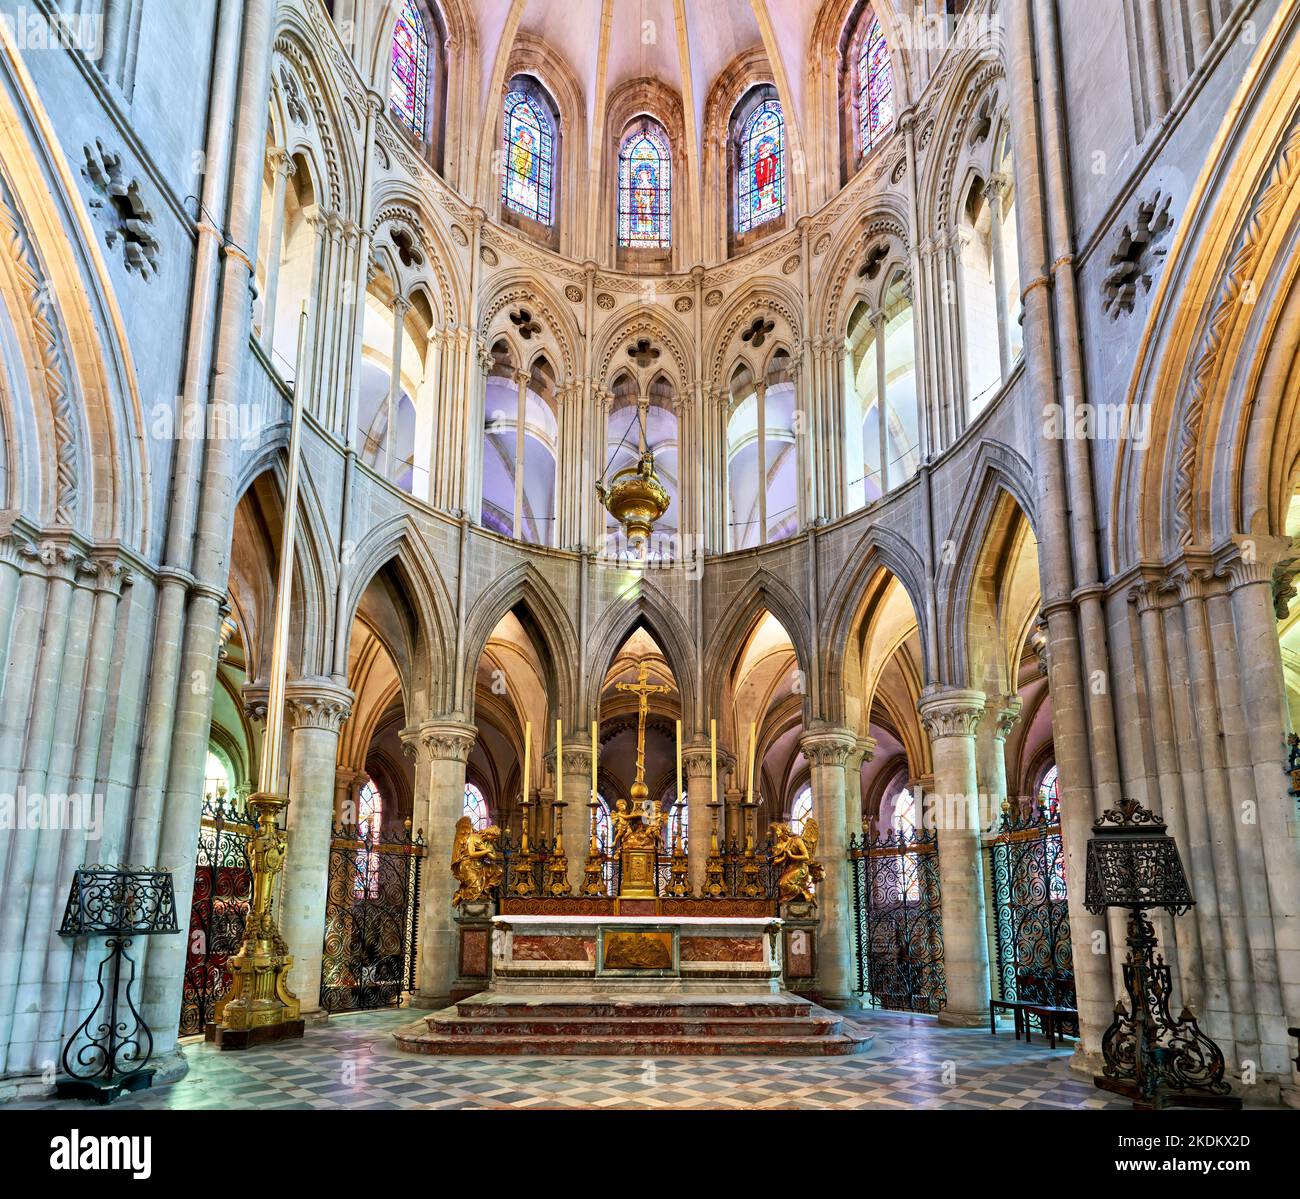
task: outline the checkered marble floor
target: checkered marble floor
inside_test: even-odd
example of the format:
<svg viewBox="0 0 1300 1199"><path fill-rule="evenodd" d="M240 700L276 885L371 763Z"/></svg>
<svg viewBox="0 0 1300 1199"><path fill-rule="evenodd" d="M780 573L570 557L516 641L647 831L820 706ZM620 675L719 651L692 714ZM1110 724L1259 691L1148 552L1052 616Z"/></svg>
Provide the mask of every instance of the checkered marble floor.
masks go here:
<svg viewBox="0 0 1300 1199"><path fill-rule="evenodd" d="M190 1072L177 1084L121 1098L114 1109L346 1108L351 1109L553 1109L620 1108L691 1110L759 1108L1094 1109L1127 1105L1068 1072L1069 1048L1052 1051L1043 1042L1018 1043L1009 1028L992 1038L986 1030L940 1029L932 1019L892 1013L868 1013L857 1020L876 1037L872 1049L864 1056L822 1059L669 1057L659 1058L426 1057L398 1052L391 1039L392 1029L413 1019L409 1010L335 1016L325 1025L307 1029L306 1040L224 1054L199 1041L186 1046ZM43 1101L8 1106L46 1109L77 1105Z"/></svg>

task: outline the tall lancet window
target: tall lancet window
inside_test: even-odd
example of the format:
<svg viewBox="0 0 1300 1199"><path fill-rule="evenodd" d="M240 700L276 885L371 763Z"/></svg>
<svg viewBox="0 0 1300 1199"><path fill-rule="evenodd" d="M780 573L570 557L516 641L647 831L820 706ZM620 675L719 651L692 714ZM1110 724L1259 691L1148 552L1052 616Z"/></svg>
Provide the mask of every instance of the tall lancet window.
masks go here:
<svg viewBox="0 0 1300 1199"><path fill-rule="evenodd" d="M783 114L778 99L768 99L758 106L746 121L741 131L739 142L736 231L741 234L778 217L784 212L786 203L785 134Z"/></svg>
<svg viewBox="0 0 1300 1199"><path fill-rule="evenodd" d="M619 245L630 248L666 249L671 247L672 169L671 157L664 131L655 123L647 120L641 122L625 137L620 150L619 165Z"/></svg>
<svg viewBox="0 0 1300 1199"><path fill-rule="evenodd" d="M507 208L544 225L552 224L552 203L554 156L554 134L549 117L535 100L520 91L512 91L506 96L503 135L504 168L501 199Z"/></svg>
<svg viewBox="0 0 1300 1199"><path fill-rule="evenodd" d="M393 34L391 54L389 100L391 112L398 121L418 138L425 136L429 79L428 74L430 48L428 31L422 14L415 0L405 0Z"/></svg>
<svg viewBox="0 0 1300 1199"><path fill-rule="evenodd" d="M862 42L857 66L858 76L858 107L863 154L873 150L894 123L894 104L892 66L888 48L878 18L873 14L865 37Z"/></svg>

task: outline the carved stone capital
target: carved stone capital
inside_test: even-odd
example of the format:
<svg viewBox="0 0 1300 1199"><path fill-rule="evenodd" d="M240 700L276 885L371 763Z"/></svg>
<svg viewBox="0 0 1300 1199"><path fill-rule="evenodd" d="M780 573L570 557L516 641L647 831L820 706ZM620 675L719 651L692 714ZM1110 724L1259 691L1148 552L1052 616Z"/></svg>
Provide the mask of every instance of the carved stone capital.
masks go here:
<svg viewBox="0 0 1300 1199"><path fill-rule="evenodd" d="M286 708L291 727L320 729L337 733L350 714L353 700L352 692L327 679L293 679L286 684Z"/></svg>
<svg viewBox="0 0 1300 1199"><path fill-rule="evenodd" d="M824 728L807 732L800 740L800 749L811 767L845 767L858 742L858 736L851 730L840 728Z"/></svg>
<svg viewBox="0 0 1300 1199"><path fill-rule="evenodd" d="M1024 702L1019 695L1008 696L999 697L997 704L986 707L986 718L992 722L993 735L996 739L1004 741L1018 722Z"/></svg>
<svg viewBox="0 0 1300 1199"><path fill-rule="evenodd" d="M981 692L967 689L930 687L923 693L917 705L919 715L929 737L933 740L947 737L974 736L986 707L986 696Z"/></svg>
<svg viewBox="0 0 1300 1199"><path fill-rule="evenodd" d="M683 748L683 769L687 779L709 779L711 775L711 755L708 745L702 747L694 746Z"/></svg>
<svg viewBox="0 0 1300 1199"><path fill-rule="evenodd" d="M476 726L454 721L427 721L402 731L401 739L408 755L419 761L453 761L466 762L477 739L478 732Z"/></svg>

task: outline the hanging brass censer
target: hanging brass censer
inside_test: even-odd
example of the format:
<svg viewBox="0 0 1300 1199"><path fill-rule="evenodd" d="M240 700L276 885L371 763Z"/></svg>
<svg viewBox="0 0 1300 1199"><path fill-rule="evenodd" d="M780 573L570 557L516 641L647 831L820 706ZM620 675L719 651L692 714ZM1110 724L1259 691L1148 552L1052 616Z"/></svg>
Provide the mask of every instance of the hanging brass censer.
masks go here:
<svg viewBox="0 0 1300 1199"><path fill-rule="evenodd" d="M655 470L653 453L647 449L641 455L636 465L623 468L614 474L607 487L598 481L597 492L603 504L624 529L629 545L638 546L648 540L655 524L667 511L671 501L669 494L660 481Z"/></svg>

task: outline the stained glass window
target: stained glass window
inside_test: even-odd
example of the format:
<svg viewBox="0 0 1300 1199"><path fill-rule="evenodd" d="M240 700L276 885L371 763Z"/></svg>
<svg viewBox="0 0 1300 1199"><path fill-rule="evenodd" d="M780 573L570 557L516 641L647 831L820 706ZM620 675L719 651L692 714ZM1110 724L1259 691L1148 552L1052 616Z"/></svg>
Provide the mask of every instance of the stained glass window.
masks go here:
<svg viewBox="0 0 1300 1199"><path fill-rule="evenodd" d="M538 102L522 92L512 91L506 96L503 135L504 168L501 200L507 208L545 225L552 223L552 193L554 138L550 120Z"/></svg>
<svg viewBox="0 0 1300 1199"><path fill-rule="evenodd" d="M791 808L790 818L788 822L791 829L797 834L801 834L806 821L812 813L812 795L810 787L805 786L796 796Z"/></svg>
<svg viewBox="0 0 1300 1199"><path fill-rule="evenodd" d="M785 208L784 123L780 103L773 98L761 103L746 121L740 134L737 191L736 233L742 234L781 215Z"/></svg>
<svg viewBox="0 0 1300 1199"><path fill-rule="evenodd" d="M874 148L893 123L894 109L892 66L888 48L878 19L873 15L858 59L858 103L863 152L867 153Z"/></svg>
<svg viewBox="0 0 1300 1199"><path fill-rule="evenodd" d="M664 249L671 247L671 157L662 130L647 124L629 134L621 146L619 164L619 244L626 247Z"/></svg>
<svg viewBox="0 0 1300 1199"><path fill-rule="evenodd" d="M671 790L665 797L667 812L666 846L670 851L680 843L685 848L689 843L689 812L685 791L679 798L678 802L673 804Z"/></svg>
<svg viewBox="0 0 1300 1199"><path fill-rule="evenodd" d="M1038 801L1041 808L1054 813L1056 806L1059 802L1059 777L1057 765L1053 764L1048 769L1041 780L1038 791Z"/></svg>
<svg viewBox="0 0 1300 1199"><path fill-rule="evenodd" d="M359 792L357 832L358 839L376 846L380 840L383 816L383 804L382 797L372 780L368 779ZM377 849L361 849L356 852L353 892L355 897L377 899L379 895L380 875L380 856Z"/></svg>
<svg viewBox="0 0 1300 1199"><path fill-rule="evenodd" d="M475 829L481 831L489 826L490 819L485 799L477 786L471 783L466 783L464 791L463 815L470 817Z"/></svg>
<svg viewBox="0 0 1300 1199"><path fill-rule="evenodd" d="M390 108L395 118L418 137L424 137L428 88L429 38L423 15L414 0L405 0L394 31L392 44L390 78Z"/></svg>

